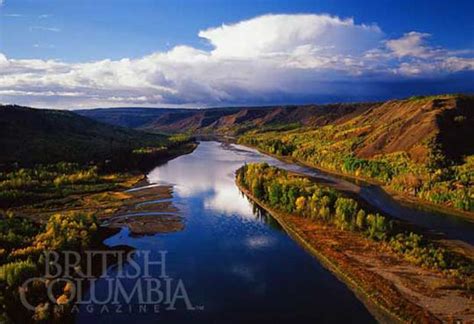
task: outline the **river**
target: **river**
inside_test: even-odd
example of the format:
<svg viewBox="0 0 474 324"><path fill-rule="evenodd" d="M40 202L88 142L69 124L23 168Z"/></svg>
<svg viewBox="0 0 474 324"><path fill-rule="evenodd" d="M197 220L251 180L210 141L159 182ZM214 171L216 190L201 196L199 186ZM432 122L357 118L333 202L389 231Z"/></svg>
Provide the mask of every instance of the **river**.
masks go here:
<svg viewBox="0 0 474 324"><path fill-rule="evenodd" d="M164 304L159 311L127 309L119 313L111 309L104 313L97 307L89 311L83 306L75 319L80 323L181 323L185 322L204 323L287 323L332 322L369 323L376 321L356 295L287 235L266 212L256 207L240 193L234 182L234 171L245 163L256 162L265 162L319 178L344 191L355 192L381 209L389 202L389 212L410 211L399 218L415 215L430 215L432 219L420 217L415 223L422 225L434 224L434 230L448 232L464 226L464 222L397 204L371 186L360 186L346 180L338 179L306 167L286 163L245 147L212 141L202 141L193 153L181 156L153 169L146 177L151 185L171 185L173 189L173 202L184 219L184 229L174 233L134 236L125 228L104 242L110 246L128 245L138 250L151 250L151 258L162 256L159 251L166 251L166 273L175 282L181 280L193 309L186 306L183 300L177 302L176 310L167 310ZM108 287L107 278L99 278L94 291L104 294ZM472 237L472 222L467 229L456 237L469 241ZM133 259L140 266L144 267L144 257L136 254ZM111 278L117 277L117 267L110 267L107 274ZM137 278L126 281L125 286L129 288L136 284ZM151 268L151 277L159 277L159 269ZM129 303L122 300L123 304L140 304L139 300L135 298Z"/></svg>
<svg viewBox="0 0 474 324"><path fill-rule="evenodd" d="M149 183L170 184L174 187L173 201L185 219L185 229L179 232L144 236L131 236L127 228L104 242L109 246L128 245L138 250L151 250L151 257L159 258L158 251L166 251L166 272L174 280L181 279L194 309L187 310L184 302L177 302L176 310L161 309L158 313L150 309L140 312L138 308L124 309L119 313L112 307L103 312L98 306L88 311L84 305L76 317L78 323L186 323L277 323L339 322L370 323L375 321L364 305L349 289L287 235L264 211L255 208L251 202L240 193L234 182L234 171L246 162L265 161L270 162L275 160L243 147L229 146L216 142L202 142L193 153L179 157L152 170L148 175ZM105 277L97 281L95 291L105 294L108 286ZM117 268L111 267L107 273L112 278L117 275ZM134 260L143 266L143 258L135 255ZM135 283L133 279L126 282L129 288ZM131 304L140 302L134 299Z"/></svg>

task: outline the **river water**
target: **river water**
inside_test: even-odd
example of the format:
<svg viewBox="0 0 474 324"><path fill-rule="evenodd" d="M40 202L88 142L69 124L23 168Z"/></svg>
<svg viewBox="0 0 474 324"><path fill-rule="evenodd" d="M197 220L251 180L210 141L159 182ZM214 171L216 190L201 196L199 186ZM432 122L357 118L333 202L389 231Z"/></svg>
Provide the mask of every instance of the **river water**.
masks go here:
<svg viewBox="0 0 474 324"><path fill-rule="evenodd" d="M105 308L97 306L88 310L82 306L75 320L80 323L285 323L333 322L370 323L375 321L362 302L341 282L295 242L263 211L254 207L239 191L234 182L234 171L245 163L257 161L278 162L273 159L239 146L229 146L216 142L202 142L193 153L179 157L151 171L147 176L150 183L174 185L173 201L184 218L185 225L184 230L172 233L143 236L131 236L127 228L105 241L109 246L128 245L138 250L151 250L150 260L163 260L160 251L166 251L166 273L175 283L181 279L194 310L187 309L184 298L176 301L176 310L167 310L164 304L158 312L151 307L139 309L140 300L136 296L129 304L122 299L121 303L134 305L131 309L124 307L119 314L113 306ZM100 278L95 285L95 294L106 295L109 286L106 278ZM159 267L150 267L151 277L158 277L163 269ZM123 284L131 290L138 279L130 279ZM139 255L132 258L139 264L144 267L144 257ZM117 276L117 268L111 267L107 274L112 278Z"/></svg>
<svg viewBox="0 0 474 324"><path fill-rule="evenodd" d="M121 299L122 304L135 305L118 313L113 309L104 312L98 307L88 311L83 306L75 319L80 323L188 323L289 323L334 322L369 323L375 321L362 302L341 282L287 235L269 215L255 206L241 194L235 184L235 171L246 162L265 162L290 170L312 176L340 190L355 194L386 213L451 237L473 243L474 224L454 217L401 205L376 187L363 184L357 184L302 166L286 163L239 145L230 145L212 141L202 141L193 153L179 157L153 169L147 177L151 185L171 185L173 189L173 204L177 206L184 221L184 229L178 232L143 236L134 236L125 228L105 242L109 247L127 245L139 250L151 251L150 259L159 259L162 251L166 251L166 272L173 282L170 291L174 290L180 279L187 294L192 310L186 304L183 298L177 301L175 310L167 310L165 303L158 309L138 309L140 302L135 296L130 302ZM109 289L107 278L101 278L96 283L95 292L104 295ZM144 256L136 255L132 259L144 268ZM152 277L158 277L162 268L157 267L150 269ZM107 275L112 278L117 277L117 269L111 266ZM124 286L129 289L135 285L138 279L125 281Z"/></svg>

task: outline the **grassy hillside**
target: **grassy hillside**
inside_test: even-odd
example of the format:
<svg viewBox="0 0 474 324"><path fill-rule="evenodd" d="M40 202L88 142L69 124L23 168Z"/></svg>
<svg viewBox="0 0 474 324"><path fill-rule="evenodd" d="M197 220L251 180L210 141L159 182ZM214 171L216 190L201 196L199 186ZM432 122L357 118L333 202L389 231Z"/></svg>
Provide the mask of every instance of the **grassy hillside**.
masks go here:
<svg viewBox="0 0 474 324"><path fill-rule="evenodd" d="M146 133L102 123L93 120L68 111L38 109L16 106L0 106L0 163L6 165L17 162L23 165L29 165L37 163L52 163L61 161L80 162L96 161L115 158L137 148L151 146L166 146L169 142L166 136Z"/></svg>
<svg viewBox="0 0 474 324"><path fill-rule="evenodd" d="M470 211L474 210L473 198L474 194L472 187L474 180L474 96L448 95L443 96L416 98L392 101L373 106L358 114L348 115L325 126L300 128L284 132L278 131L263 132L256 130L249 132L240 139L241 143L252 145L270 153L285 156L289 156L307 164L346 174L376 180L394 190L402 192L439 204Z"/></svg>
<svg viewBox="0 0 474 324"><path fill-rule="evenodd" d="M373 106L375 104L334 104L332 105L276 106L270 107L244 107L201 109L180 109L126 108L82 110L76 113L101 121L116 125L123 125L149 131L175 133L175 132L214 133L232 135L239 134L252 129L294 128L301 125L310 126L324 125L349 115L362 112Z"/></svg>

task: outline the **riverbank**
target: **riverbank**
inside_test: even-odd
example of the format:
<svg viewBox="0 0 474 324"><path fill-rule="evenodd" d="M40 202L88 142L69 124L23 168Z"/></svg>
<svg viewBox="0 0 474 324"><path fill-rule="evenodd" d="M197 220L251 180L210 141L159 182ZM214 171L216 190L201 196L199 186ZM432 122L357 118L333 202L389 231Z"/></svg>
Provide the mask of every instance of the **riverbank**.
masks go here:
<svg viewBox="0 0 474 324"><path fill-rule="evenodd" d="M141 201L144 197L141 198L135 194L126 191L147 182L145 176L148 169L139 170L122 172L112 171L101 174L97 174L94 170L93 179L73 180L78 182L73 182L69 183L67 178L63 183L53 183L49 186L44 188L44 191L53 192L40 201L36 201L32 203L26 203L6 209L2 209L3 212L9 212L14 214L19 217L25 217L30 219L35 222L44 223L54 214L60 212L81 212L97 214L99 221L110 217L121 210ZM197 147L197 143L187 143L182 146L171 149L167 155L159 157L155 161L155 165L161 165L179 156L191 153ZM150 193L156 196L163 195L163 198L169 198L169 189L163 189L163 192L156 192ZM80 170L74 171L69 175L70 178L83 176L84 171ZM29 196L30 188L25 189L26 196ZM46 180L41 180L44 184Z"/></svg>
<svg viewBox="0 0 474 324"><path fill-rule="evenodd" d="M358 181L367 184L376 186L385 192L385 193L396 201L401 203L418 209L422 208L436 212L440 212L445 214L462 218L474 222L474 212L471 212L453 208L431 202L403 192L393 190L379 181L373 179L340 172L318 166L315 166L302 160L291 157L278 155L268 152L250 144L246 143L239 143L239 144L258 151L263 154L265 154L287 163L292 163L307 167L327 174L357 182Z"/></svg>
<svg viewBox="0 0 474 324"><path fill-rule="evenodd" d="M62 293L56 296L56 301L47 301L45 289L46 282L36 283L26 291L30 300L36 307L34 311L26 310L20 300L19 287L27 278L43 277L45 268L43 251L74 251L83 256L84 251L91 250L128 252L132 249L127 246L118 246L111 248L102 243L108 238L116 234L124 227L128 227L133 235L144 235L181 230L184 226L179 217L174 215L164 218L136 216L125 222L115 221L117 214L129 213L135 211L142 213L174 213L178 210L166 199L171 198L171 186L159 186L137 191L131 189L146 183L145 174L139 171L97 173L95 168L79 169L74 165L64 164L29 172L38 177L29 181L38 183L47 194L48 199L21 204L0 212L0 322L8 322L12 320L16 322L74 322L70 310L75 301L69 301L71 292L67 285L59 287ZM155 161L158 166L180 155L191 153L197 147L197 143L188 143L183 146L175 148ZM24 197L37 188L25 185ZM151 200L157 200L156 203L146 204ZM102 268L98 265L92 271Z"/></svg>
<svg viewBox="0 0 474 324"><path fill-rule="evenodd" d="M471 297L451 279L436 271L426 269L413 265L394 253L382 243L373 241L352 232L337 229L333 226L274 210L255 197L247 190L237 183L241 191L258 205L268 211L271 215L285 230L292 237L319 260L341 280L347 284L366 304L369 309L378 320L384 322L427 322L434 323L444 321L454 321L458 319L465 321L472 320L474 305Z"/></svg>

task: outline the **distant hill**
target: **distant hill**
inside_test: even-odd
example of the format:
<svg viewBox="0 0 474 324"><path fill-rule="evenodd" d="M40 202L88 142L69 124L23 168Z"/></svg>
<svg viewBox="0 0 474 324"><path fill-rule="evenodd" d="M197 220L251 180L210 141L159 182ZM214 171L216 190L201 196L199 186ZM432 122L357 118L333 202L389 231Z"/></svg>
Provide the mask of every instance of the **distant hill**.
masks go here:
<svg viewBox="0 0 474 324"><path fill-rule="evenodd" d="M171 110L175 113L184 113L188 111L195 111L191 109L178 109L156 108L128 108L124 107L122 108L101 108L86 110L74 110L75 113L88 117L98 121L114 125L132 128L139 128L162 116L168 114Z"/></svg>
<svg viewBox="0 0 474 324"><path fill-rule="evenodd" d="M416 161L425 161L428 155L433 153L427 142L435 142L449 159L458 159L463 156L474 153L474 97L467 95L446 95L439 96L412 97L404 100L394 100L378 103L370 103L315 105L259 107L248 107L197 109L128 108L81 110L79 114L112 124L127 126L149 131L166 132L177 132L190 131L194 133L211 133L236 135L249 131L260 132L303 128L311 129L330 124L353 129L337 135L344 137L356 136L364 139L353 148L357 156L367 158L382 154L396 152L406 152Z"/></svg>
<svg viewBox="0 0 474 324"><path fill-rule="evenodd" d="M79 110L75 112L84 116L115 125L126 126L149 131L174 133L175 132L191 131L197 133L215 133L233 135L241 133L249 129L275 127L300 126L317 126L324 125L355 113L360 113L372 107L373 103L366 104L343 104L288 106L254 107L236 107L201 109L175 109L153 108L120 108Z"/></svg>
<svg viewBox="0 0 474 324"><path fill-rule="evenodd" d="M158 145L166 143L168 137L161 135L147 133L99 122L72 112L46 109L36 109L11 105L0 106L0 164L18 162L22 165L63 161L87 162L93 160L101 160L109 158L123 152L128 152L135 148Z"/></svg>

